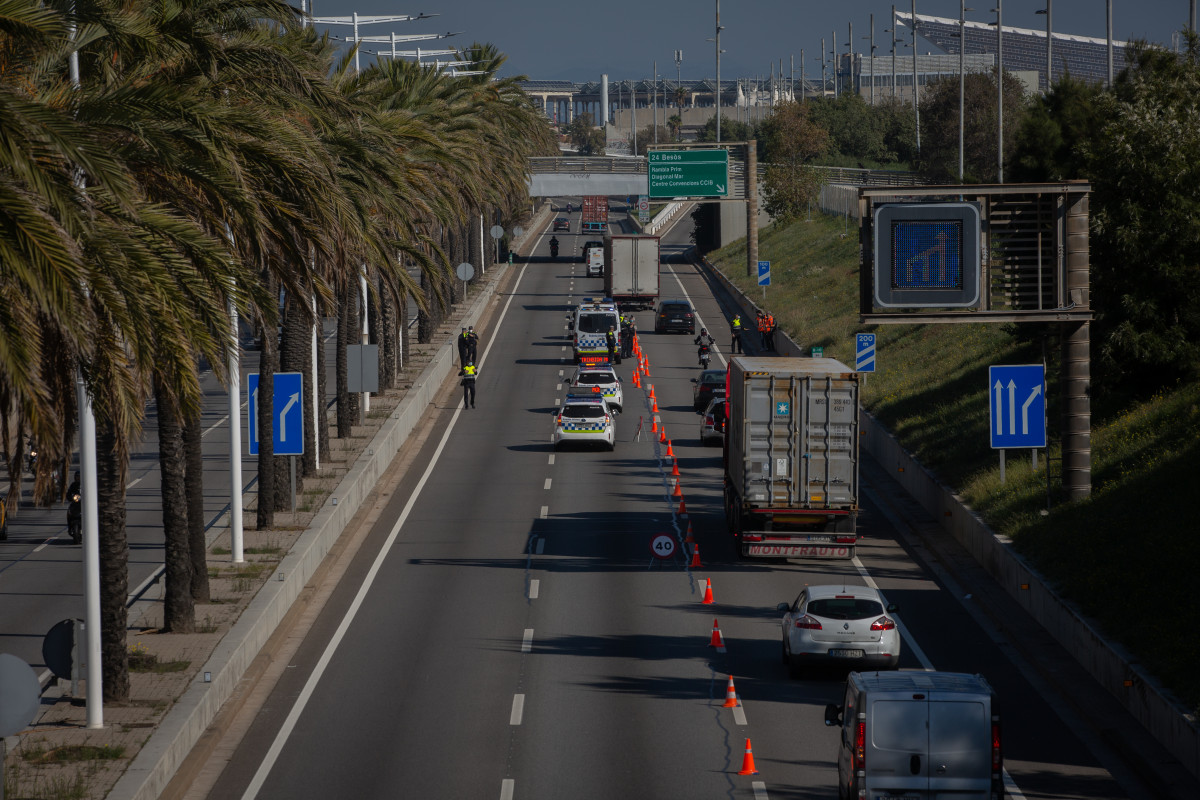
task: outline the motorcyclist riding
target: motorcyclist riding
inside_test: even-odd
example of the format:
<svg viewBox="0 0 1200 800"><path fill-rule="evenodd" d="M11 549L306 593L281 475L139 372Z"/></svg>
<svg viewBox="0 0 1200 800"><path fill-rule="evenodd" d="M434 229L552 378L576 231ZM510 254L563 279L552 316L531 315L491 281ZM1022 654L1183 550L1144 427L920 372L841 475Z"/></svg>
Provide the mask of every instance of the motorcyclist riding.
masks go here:
<svg viewBox="0 0 1200 800"><path fill-rule="evenodd" d="M557 258L559 250L559 242L556 237L552 237L549 243L550 249L550 253L552 258Z"/></svg>
<svg viewBox="0 0 1200 800"><path fill-rule="evenodd" d="M711 347L715 342L712 336L708 333L706 328L702 328L700 334L694 339L694 343L698 346L698 356L701 367L707 368L709 363Z"/></svg>
<svg viewBox="0 0 1200 800"><path fill-rule="evenodd" d="M80 544L82 540L82 512L79 476L77 472L75 478L68 490L67 522L69 535L75 544Z"/></svg>

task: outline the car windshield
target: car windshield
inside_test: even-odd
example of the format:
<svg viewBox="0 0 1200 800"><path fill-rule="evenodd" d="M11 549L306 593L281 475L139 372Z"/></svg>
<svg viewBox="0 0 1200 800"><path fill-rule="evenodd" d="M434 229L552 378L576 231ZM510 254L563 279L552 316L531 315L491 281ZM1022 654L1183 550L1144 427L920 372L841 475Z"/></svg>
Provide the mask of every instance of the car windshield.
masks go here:
<svg viewBox="0 0 1200 800"><path fill-rule="evenodd" d="M616 327L617 321L615 315L604 313L586 313L580 314L577 327L577 331L581 333L606 333L610 327Z"/></svg>
<svg viewBox="0 0 1200 800"><path fill-rule="evenodd" d="M685 313L692 311L689 305L685 303L664 303L661 308L661 313L667 314L676 313L674 314Z"/></svg>
<svg viewBox="0 0 1200 800"><path fill-rule="evenodd" d="M615 382L615 378L611 374L600 372L585 372L580 374L576 380L576 383L582 385L607 385Z"/></svg>
<svg viewBox="0 0 1200 800"><path fill-rule="evenodd" d="M605 410L598 405L594 404L574 404L565 406L562 413L563 418L588 419L598 419L605 416Z"/></svg>
<svg viewBox="0 0 1200 800"><path fill-rule="evenodd" d="M725 385L726 377L724 373L710 374L706 373L701 376L701 383L708 385Z"/></svg>
<svg viewBox="0 0 1200 800"><path fill-rule="evenodd" d="M881 616L884 610L878 601L862 598L827 598L814 600L808 603L806 610L808 614L828 619L841 620L856 620Z"/></svg>

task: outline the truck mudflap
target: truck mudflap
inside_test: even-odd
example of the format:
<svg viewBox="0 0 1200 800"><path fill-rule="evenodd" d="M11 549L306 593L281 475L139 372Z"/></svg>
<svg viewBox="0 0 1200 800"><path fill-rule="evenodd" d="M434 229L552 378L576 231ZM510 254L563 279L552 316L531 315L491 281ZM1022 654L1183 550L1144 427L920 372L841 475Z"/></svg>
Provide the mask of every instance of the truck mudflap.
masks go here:
<svg viewBox="0 0 1200 800"><path fill-rule="evenodd" d="M845 535L825 534L782 534L777 531L744 531L739 538L740 552L744 557L781 558L811 558L835 560L847 560L854 557L856 548L856 539Z"/></svg>

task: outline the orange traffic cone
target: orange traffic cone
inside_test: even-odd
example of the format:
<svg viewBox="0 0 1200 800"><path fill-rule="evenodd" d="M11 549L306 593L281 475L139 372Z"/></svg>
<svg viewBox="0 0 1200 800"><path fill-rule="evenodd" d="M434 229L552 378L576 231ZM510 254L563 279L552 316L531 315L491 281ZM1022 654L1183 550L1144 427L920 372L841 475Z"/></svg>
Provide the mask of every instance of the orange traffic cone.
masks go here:
<svg viewBox="0 0 1200 800"><path fill-rule="evenodd" d="M732 676L730 674L728 681L725 701L722 707L725 708L734 708L739 705Z"/></svg>
<svg viewBox="0 0 1200 800"><path fill-rule="evenodd" d="M681 516L687 516L687 509L684 501L681 496L679 505L677 510L677 514Z"/></svg>
<svg viewBox="0 0 1200 800"><path fill-rule="evenodd" d="M658 433L657 417L652 417L652 422L651 433Z"/></svg>
<svg viewBox="0 0 1200 800"><path fill-rule="evenodd" d="M671 490L671 497L683 497L683 487L679 485L679 480L677 477L675 480L675 488Z"/></svg>
<svg viewBox="0 0 1200 800"><path fill-rule="evenodd" d="M679 477L680 473L678 467L677 461L673 460L672 471L672 477Z"/></svg>
<svg viewBox="0 0 1200 800"><path fill-rule="evenodd" d="M712 588L711 583L711 579L706 579L706 586L702 601L702 604L714 604Z"/></svg>
<svg viewBox="0 0 1200 800"><path fill-rule="evenodd" d="M640 387L641 386L638 369L635 369L632 374L632 382L635 387Z"/></svg>
<svg viewBox="0 0 1200 800"><path fill-rule="evenodd" d="M660 435L659 441L662 443L667 442L667 438L665 432L665 425L661 426L659 431Z"/></svg>
<svg viewBox="0 0 1200 800"><path fill-rule="evenodd" d="M758 770L755 767L751 744L751 741L748 737L745 742L745 752L742 767L738 774L741 775L749 775L758 774Z"/></svg>
<svg viewBox="0 0 1200 800"><path fill-rule="evenodd" d="M659 411L656 398L652 398L651 403L652 401L652 413L658 413Z"/></svg>
<svg viewBox="0 0 1200 800"><path fill-rule="evenodd" d="M648 377L651 375L648 360L644 360L642 368L645 375Z"/></svg>
<svg viewBox="0 0 1200 800"><path fill-rule="evenodd" d="M698 543L693 542L692 555L692 559L689 568L704 568L700 560Z"/></svg>
<svg viewBox="0 0 1200 800"><path fill-rule="evenodd" d="M695 542L693 533L692 525L689 520L687 531L685 539L685 543L693 544Z"/></svg>
<svg viewBox="0 0 1200 800"><path fill-rule="evenodd" d="M717 619L714 619L712 634L710 640L709 646L716 648L724 648L723 642Z"/></svg>
<svg viewBox="0 0 1200 800"><path fill-rule="evenodd" d="M668 442L666 457L674 459L675 455L673 451L671 442Z"/></svg>
<svg viewBox="0 0 1200 800"><path fill-rule="evenodd" d="M649 397L651 400L655 400L656 398L653 385L651 384L650 386ZM649 375L648 371L646 374Z"/></svg>

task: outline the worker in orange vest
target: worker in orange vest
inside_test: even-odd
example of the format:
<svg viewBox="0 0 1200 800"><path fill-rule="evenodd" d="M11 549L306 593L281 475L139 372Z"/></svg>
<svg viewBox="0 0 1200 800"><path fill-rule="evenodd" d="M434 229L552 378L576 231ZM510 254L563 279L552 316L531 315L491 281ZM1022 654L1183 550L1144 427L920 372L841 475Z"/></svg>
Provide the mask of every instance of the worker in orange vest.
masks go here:
<svg viewBox="0 0 1200 800"><path fill-rule="evenodd" d="M775 318L769 312L765 318L766 349L773 352L775 351L775 346L774 339L776 327Z"/></svg>

